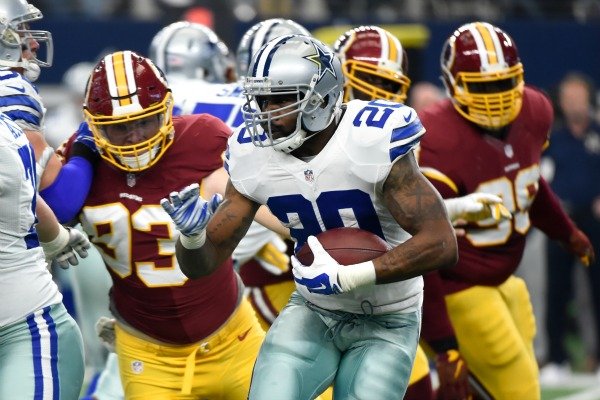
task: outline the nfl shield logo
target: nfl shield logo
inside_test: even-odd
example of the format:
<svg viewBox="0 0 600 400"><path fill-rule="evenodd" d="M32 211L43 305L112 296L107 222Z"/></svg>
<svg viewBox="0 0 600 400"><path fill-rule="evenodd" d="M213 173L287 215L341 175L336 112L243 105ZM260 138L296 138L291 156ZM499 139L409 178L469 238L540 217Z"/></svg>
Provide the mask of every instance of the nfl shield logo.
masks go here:
<svg viewBox="0 0 600 400"><path fill-rule="evenodd" d="M134 374L140 374L142 373L144 368L143 363L142 361L135 360L131 362L131 369Z"/></svg>
<svg viewBox="0 0 600 400"><path fill-rule="evenodd" d="M308 182L313 182L314 180L314 174L312 170L305 170L304 172L305 180Z"/></svg>

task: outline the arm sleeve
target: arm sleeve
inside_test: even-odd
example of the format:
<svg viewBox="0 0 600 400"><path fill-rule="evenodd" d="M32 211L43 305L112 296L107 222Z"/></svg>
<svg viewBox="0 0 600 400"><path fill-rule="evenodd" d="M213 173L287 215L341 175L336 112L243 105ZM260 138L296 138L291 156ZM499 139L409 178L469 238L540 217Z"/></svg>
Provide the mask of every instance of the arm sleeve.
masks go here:
<svg viewBox="0 0 600 400"><path fill-rule="evenodd" d="M575 225L566 213L561 206L558 198L544 178L540 178L538 192L529 212L532 224L543 232L551 239L563 242L568 242L571 235L575 229Z"/></svg>
<svg viewBox="0 0 600 400"><path fill-rule="evenodd" d="M441 353L451 349L458 349L458 344L455 337L455 333L448 315L444 296L442 279L436 271L423 275L424 281L424 293L423 314L421 338L437 353Z"/></svg>
<svg viewBox="0 0 600 400"><path fill-rule="evenodd" d="M40 192L41 196L54 212L60 222L64 224L69 222L74 219L79 211L82 207L90 189L94 172L94 168L89 161L82 157L74 156L61 168L58 175L53 183Z"/></svg>

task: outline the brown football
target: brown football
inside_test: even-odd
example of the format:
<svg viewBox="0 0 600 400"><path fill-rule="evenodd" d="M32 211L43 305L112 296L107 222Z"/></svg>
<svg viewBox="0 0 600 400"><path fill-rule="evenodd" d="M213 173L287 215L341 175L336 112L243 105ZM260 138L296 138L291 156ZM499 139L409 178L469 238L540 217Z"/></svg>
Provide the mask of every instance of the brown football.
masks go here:
<svg viewBox="0 0 600 400"><path fill-rule="evenodd" d="M325 231L316 236L324 248L340 265L349 265L372 260L388 251L390 248L389 244L380 237L368 231L362 230L358 228L351 228L345 227ZM313 261L314 257L308 243L305 243L296 254L297 259L304 265L311 265Z"/></svg>

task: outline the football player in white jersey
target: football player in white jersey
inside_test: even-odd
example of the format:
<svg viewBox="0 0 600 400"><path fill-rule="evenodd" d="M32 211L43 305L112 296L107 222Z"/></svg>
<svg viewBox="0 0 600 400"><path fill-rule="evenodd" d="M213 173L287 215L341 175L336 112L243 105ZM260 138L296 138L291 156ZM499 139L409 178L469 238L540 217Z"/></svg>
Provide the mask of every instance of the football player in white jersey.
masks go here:
<svg viewBox="0 0 600 400"><path fill-rule="evenodd" d="M78 238L71 238L70 231L60 226L50 210L36 194L35 160L33 151L23 131L5 114L0 113L0 211L0 299L3 305L0 312L0 360L0 399L77 399L81 388L84 372L83 344L79 328L62 303L62 297L48 270L43 249L40 245L40 240L46 240L47 255L51 260L74 239L90 244L81 233ZM34 226L36 220L36 210L40 219L37 232ZM7 40L4 33L2 41Z"/></svg>
<svg viewBox="0 0 600 400"><path fill-rule="evenodd" d="M0 311L0 360L0 399L30 398L41 399L77 399L80 391L84 372L83 347L80 331L62 303L62 296L48 271L46 259L55 260L64 268L78 263L76 254L84 258L90 245L86 237L77 231L62 227L46 204L37 194L36 164L33 149L22 129L5 114L0 112L0 229L0 299L3 305ZM3 61L20 59L21 43L18 33L3 20L0 24L0 57Z"/></svg>
<svg viewBox="0 0 600 400"><path fill-rule="evenodd" d="M98 158L94 148L90 144L78 143L74 149L77 155L66 167L62 165L53 148L49 146L44 137L43 128L45 108L37 90L32 83L39 77L41 67L48 67L52 65L53 57L53 40L50 32L30 29L30 24L43 18L42 13L34 6L23 0L0 0L0 13L6 20L6 24L19 35L22 50L16 58L3 57L0 61L0 111L4 112L24 130L34 149L36 160L38 177L37 182L41 195L52 209L62 209L54 206L71 200L81 202L87 194L93 172L93 164ZM56 189L66 181L72 182L71 189L67 195ZM57 213L58 220L65 223L74 218L74 214Z"/></svg>
<svg viewBox="0 0 600 400"><path fill-rule="evenodd" d="M423 284L421 275L431 270L453 266L457 259L456 239L441 198L419 171L413 152L424 130L414 110L401 104L387 101L351 101L345 106L341 105L344 80L339 61L326 45L308 36L292 35L271 40L253 57L243 88L249 100L245 110L245 125L230 137L226 163L230 178L223 202L216 210L200 197L193 197L188 187L160 202L181 232L176 254L183 272L192 279L209 273L230 254L245 232L260 205L265 204L289 228L297 249L308 242L315 256L313 264L306 267L293 258L293 270L297 289L268 332L255 365L249 399L305 399L314 397L333 383L335 397L381 399L400 398L406 390L419 336ZM391 250L372 261L342 267L330 257L314 236L323 231L342 226L356 226L377 234L392 246Z"/></svg>
<svg viewBox="0 0 600 400"><path fill-rule="evenodd" d="M6 23L19 34L22 45L22 51L16 59L8 59L4 56L0 68L0 110L5 113L25 131L36 152L38 183L42 188L46 187L51 180L53 173L49 173L42 177L47 164L50 164L50 169L58 169L60 164L58 160L53 154L53 149L47 145L41 133L44 115L46 110L36 87L32 84L39 76L41 67L47 67L52 65L53 51L52 35L48 31L31 30L29 24L44 17L37 8L23 0L0 0L0 13L7 19ZM38 59L38 50L44 50L44 59Z"/></svg>
<svg viewBox="0 0 600 400"><path fill-rule="evenodd" d="M157 66L163 70L172 84L175 101L174 111L183 114L208 113L218 117L234 130L242 124L243 120L241 109L245 101L242 91L241 81L235 81L236 73L232 68L228 49L213 31L204 25L182 21L173 23L162 29L152 40L149 52L150 58L156 60ZM257 223L253 223L244 237L233 253L234 259L245 283L251 302L255 308L262 326L267 329L288 299L294 285L289 272L289 258L285 253L286 245L279 235ZM251 51L257 51L263 44L276 37L288 34L310 34L305 28L290 19L275 18L259 22L251 27L242 37L236 53L236 70L245 76L249 60L247 56ZM257 281L265 274L270 277L266 280L280 288L265 289L261 283L257 288ZM226 175L224 174L222 193L225 189ZM249 280L244 279L249 274Z"/></svg>
<svg viewBox="0 0 600 400"><path fill-rule="evenodd" d="M33 147L36 158L36 169L38 190L50 207L57 210L57 216L62 223L67 223L74 217L74 213L63 213L55 206L66 202L85 198L89 189L96 155L79 142L74 149L81 152L79 157L75 157L64 166L45 138L45 117L46 109L36 87L33 83L39 76L41 67L51 67L53 57L53 40L50 32L31 29L30 25L43 18L42 14L37 8L23 0L0 0L0 14L6 17L7 23L19 35L21 43L21 52L14 58L4 58L0 60L0 109L22 128ZM54 278L60 285L63 292L69 288L74 289L75 309L82 311L77 299L83 298L80 292L84 291L88 297L94 297L93 303L100 306L102 301L92 294L100 289L98 282L109 277L104 268L88 268L84 267L69 271L53 270ZM92 370L102 365L106 352L98 342L94 330L95 318L91 324L85 324L86 312L81 312L78 318L85 340L86 364ZM80 291L72 282L83 276L96 283L92 290L88 290L89 286ZM107 309L107 293L103 292L105 308ZM91 250L92 259L98 255L95 250ZM69 187L68 192L59 189L63 186ZM7 54L8 48L2 48L3 54ZM100 311L101 316L107 312Z"/></svg>

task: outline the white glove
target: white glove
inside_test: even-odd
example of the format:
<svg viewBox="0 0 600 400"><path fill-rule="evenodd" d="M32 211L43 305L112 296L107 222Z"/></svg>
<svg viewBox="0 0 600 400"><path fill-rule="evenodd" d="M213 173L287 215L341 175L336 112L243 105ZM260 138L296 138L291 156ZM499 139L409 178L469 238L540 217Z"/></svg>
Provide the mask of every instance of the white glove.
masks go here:
<svg viewBox="0 0 600 400"><path fill-rule="evenodd" d="M53 261L57 263L61 268L66 269L71 265L78 265L77 255L82 258L86 258L88 254L87 250L91 247L87 235L76 229L68 227L66 228L61 225L58 234L55 239L49 242L40 242L45 254L45 256L49 263Z"/></svg>
<svg viewBox="0 0 600 400"><path fill-rule="evenodd" d="M462 197L447 199L443 199L450 219L453 223L458 220L462 220L468 222L475 222L491 218L495 221L499 221L513 218L510 212L502 203L502 198L493 194L485 193L472 193Z"/></svg>
<svg viewBox="0 0 600 400"><path fill-rule="evenodd" d="M98 336L102 344L107 350L111 352L115 352L115 341L116 337L115 330L115 319L102 316L98 320L95 325L95 329Z"/></svg>
<svg viewBox="0 0 600 400"><path fill-rule="evenodd" d="M174 222L178 230L183 234L180 238L182 245L189 249L198 248L203 245L206 237L206 227L211 217L222 201L222 197L219 193L214 195L209 202L205 201L199 194L199 184L195 183L186 187L179 192L171 192L168 199L164 198L160 201L161 205Z"/></svg>
<svg viewBox="0 0 600 400"><path fill-rule="evenodd" d="M294 280L300 285L305 286L309 292L327 295L343 293L351 290L357 287L375 283L376 278L374 266L372 261L365 262L346 266L341 265L330 256L315 236L309 236L307 242L314 256L314 260L311 266L305 266L294 256L292 256L292 271L294 276Z"/></svg>

